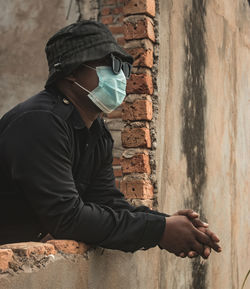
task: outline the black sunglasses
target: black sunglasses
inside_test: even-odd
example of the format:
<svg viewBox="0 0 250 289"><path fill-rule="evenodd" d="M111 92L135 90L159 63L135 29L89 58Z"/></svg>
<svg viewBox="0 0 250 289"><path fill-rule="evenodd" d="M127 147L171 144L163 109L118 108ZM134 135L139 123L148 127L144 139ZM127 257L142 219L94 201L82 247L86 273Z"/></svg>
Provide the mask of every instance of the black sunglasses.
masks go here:
<svg viewBox="0 0 250 289"><path fill-rule="evenodd" d="M120 71L122 69L127 80L128 79L129 79L131 74L132 66L133 65L127 62L124 62L119 58L118 57L111 54L112 64L112 69L115 74L118 74Z"/></svg>

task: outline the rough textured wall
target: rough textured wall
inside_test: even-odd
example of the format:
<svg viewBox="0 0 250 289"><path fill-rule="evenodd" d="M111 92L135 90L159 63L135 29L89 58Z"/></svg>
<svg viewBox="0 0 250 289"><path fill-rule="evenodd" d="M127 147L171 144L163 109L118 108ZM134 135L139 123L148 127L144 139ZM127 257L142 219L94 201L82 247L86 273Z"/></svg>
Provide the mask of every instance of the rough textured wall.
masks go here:
<svg viewBox="0 0 250 289"><path fill-rule="evenodd" d="M46 243L31 242L0 245L0 289L12 289L16 288L25 289L27 288L32 289L67 289L71 288L78 289L88 289L88 257L92 253L87 251L88 247L84 244L73 241L51 240Z"/></svg>
<svg viewBox="0 0 250 289"><path fill-rule="evenodd" d="M118 147L122 147L119 141L122 120L133 123L124 134L125 143L139 146L127 156L129 160L122 165L130 173L139 170L139 174L146 173L147 182L152 167L156 172L161 210L171 213L182 207L190 206L197 210L210 222L211 227L222 237L223 253L219 255L213 254L205 265L197 261L179 259L165 252L161 253L160 265L158 261L160 252L158 248L133 254L127 254L109 250L97 250L92 252L88 261L84 261L83 268L85 279L71 271L70 280L93 289L102 288L140 288L145 289L164 288L239 288L249 267L249 226L247 222L249 197L248 192L247 173L249 153L249 141L246 137L249 120L246 111L249 92L249 5L247 1L190 0L184 1L158 0L159 34L156 30L158 21L152 18L152 0L134 1L125 1L129 7L126 12L127 41L127 48L135 53L137 66L128 97L122 114L120 110L109 125L117 132ZM0 15L1 51L1 78L0 83L1 91L0 114L21 100L25 99L42 88L47 76L47 67L44 51L44 47L48 37L61 27L78 19L97 19L100 10L101 20L112 27L121 44L125 44L121 28L123 0L81 1L68 1L16 1L1 3ZM68 275L64 270L75 270L68 259L63 259L33 274L13 276L13 282L17 282L18 278L33 285L36 280L45 280L48 273ZM135 184L145 198L152 197L152 187L150 182L157 185L151 175L149 183L132 180L131 193L135 197ZM148 155L143 153L133 159L133 152L144 152L145 147ZM159 58L154 41L161 46ZM117 158L117 175L120 176L120 163ZM153 65L153 49L155 58L160 66ZM59 278L50 283L54 289ZM158 80L158 92L156 85L153 80ZM133 134L135 128L140 134ZM119 157L121 152L117 149L116 153ZM154 152L157 148L156 163ZM108 9L99 10L101 6ZM152 116L152 101L154 112ZM6 281L10 284L11 278Z"/></svg>
<svg viewBox="0 0 250 289"><path fill-rule="evenodd" d="M172 1L160 1L160 48L158 85L160 106L157 151L157 166L161 208L170 213L187 206L199 211L202 217L208 220L212 229L221 237L223 252L218 255L214 253L208 261L202 263L198 260L181 260L162 252L160 288L239 288L250 266L249 229L249 166L247 162L250 144L248 135L249 119L247 112L250 91L249 82L250 59L249 54L250 43L249 32L250 9L248 1L195 1Z"/></svg>
<svg viewBox="0 0 250 289"><path fill-rule="evenodd" d="M46 58L44 50L48 38L54 34L59 29L85 16L94 19L97 17L97 1L72 1L72 6L69 0L62 0L45 1L41 0L31 1L24 1L17 0L13 1L4 1L1 3L0 16L0 35L1 39L0 68L0 73L1 77L0 82L0 116L9 109L19 102L31 96L38 91L43 89L48 73Z"/></svg>
<svg viewBox="0 0 250 289"><path fill-rule="evenodd" d="M158 288L158 276L159 268L156 256L158 255L155 249L144 252L130 253L121 253L116 251L97 249L90 249L84 244L79 242L68 240L51 240L46 243L30 242L0 245L0 289L44 289L111 289L125 289L130 288L145 289Z"/></svg>

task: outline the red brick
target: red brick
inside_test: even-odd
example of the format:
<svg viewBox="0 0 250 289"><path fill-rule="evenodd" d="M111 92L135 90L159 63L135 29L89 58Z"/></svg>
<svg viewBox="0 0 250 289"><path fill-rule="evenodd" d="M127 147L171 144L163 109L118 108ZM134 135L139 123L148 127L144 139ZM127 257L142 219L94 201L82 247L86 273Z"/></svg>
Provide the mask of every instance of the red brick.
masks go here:
<svg viewBox="0 0 250 289"><path fill-rule="evenodd" d="M112 34L123 34L124 30L123 26L109 26L109 30L110 30Z"/></svg>
<svg viewBox="0 0 250 289"><path fill-rule="evenodd" d="M0 272L4 272L5 271L9 268L9 264L12 260L13 256L13 251L10 249L0 249Z"/></svg>
<svg viewBox="0 0 250 289"><path fill-rule="evenodd" d="M35 242L22 242L18 243L13 243L0 246L0 249L4 248L5 249L12 249L12 251L20 256L24 256L28 257L31 255L45 255L56 254L56 251L53 245L45 243Z"/></svg>
<svg viewBox="0 0 250 289"><path fill-rule="evenodd" d="M154 42L155 38L154 29L152 21L149 17L142 17L130 16L124 20L124 35L126 40L142 39L147 38Z"/></svg>
<svg viewBox="0 0 250 289"><path fill-rule="evenodd" d="M105 7L101 10L101 15L104 16L108 16L106 15L112 14L111 8Z"/></svg>
<svg viewBox="0 0 250 289"><path fill-rule="evenodd" d="M101 17L101 22L106 25L111 24L113 24L113 16L110 15L108 16Z"/></svg>
<svg viewBox="0 0 250 289"><path fill-rule="evenodd" d="M118 44L122 46L125 46L123 45L127 42L125 42L125 38L124 37L120 37L116 39Z"/></svg>
<svg viewBox="0 0 250 289"><path fill-rule="evenodd" d="M117 7L112 10L112 14L116 15L124 13L123 12L123 7Z"/></svg>
<svg viewBox="0 0 250 289"><path fill-rule="evenodd" d="M115 157L113 159L113 164L112 162L113 166L118 165L122 164L121 163L121 158Z"/></svg>
<svg viewBox="0 0 250 289"><path fill-rule="evenodd" d="M84 254L89 248L89 246L81 242L79 242L72 240L50 240L45 244L49 244L54 246L58 251L68 254Z"/></svg>
<svg viewBox="0 0 250 289"><path fill-rule="evenodd" d="M114 171L114 176L117 177L122 177L122 171L119 167L119 169L115 168Z"/></svg>
<svg viewBox="0 0 250 289"><path fill-rule="evenodd" d="M121 165L123 174L138 173L145 173L150 174L151 171L150 166L149 160L149 156L145 154L137 154L130 158L125 158L123 157L121 161Z"/></svg>
<svg viewBox="0 0 250 289"><path fill-rule="evenodd" d="M153 87L152 76L149 74L131 74L131 76L127 83L127 93L130 94L137 94L135 93L144 94L150 94L150 96L153 92Z"/></svg>
<svg viewBox="0 0 250 289"><path fill-rule="evenodd" d="M152 199L153 197L153 187L150 181L148 180L138 179L136 180L131 181L122 180L121 183L121 190L125 195L126 198L141 199Z"/></svg>
<svg viewBox="0 0 250 289"><path fill-rule="evenodd" d="M153 51L150 49L145 49L141 47L139 48L137 48L127 49L127 52L133 56L134 60L133 66L142 66L152 68L153 64Z"/></svg>
<svg viewBox="0 0 250 289"><path fill-rule="evenodd" d="M155 0L126 0L125 2L124 11L124 15L139 14L146 14L153 17L155 16Z"/></svg>
<svg viewBox="0 0 250 289"><path fill-rule="evenodd" d="M151 142L150 133L148 128L134 128L130 129L126 128L126 129L122 131L121 135L122 143L123 147L130 148L134 148L138 147L149 148L151 147Z"/></svg>
<svg viewBox="0 0 250 289"><path fill-rule="evenodd" d="M115 22L115 23L119 23L123 24L124 16L118 16L120 17L116 17Z"/></svg>
<svg viewBox="0 0 250 289"><path fill-rule="evenodd" d="M138 120L151 120L152 118L152 102L148 100L136 100L135 102L131 103L123 103L122 118L125 121L129 120L133 121Z"/></svg>

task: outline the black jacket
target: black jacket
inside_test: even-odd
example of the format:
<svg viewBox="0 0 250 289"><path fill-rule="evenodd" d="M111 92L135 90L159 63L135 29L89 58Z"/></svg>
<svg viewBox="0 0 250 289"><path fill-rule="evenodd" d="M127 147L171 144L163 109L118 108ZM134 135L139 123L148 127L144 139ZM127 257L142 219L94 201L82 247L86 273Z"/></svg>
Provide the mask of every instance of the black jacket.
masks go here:
<svg viewBox="0 0 250 289"><path fill-rule="evenodd" d="M123 195L115 186L112 164L112 152L113 140L102 119L95 120L91 128L87 129L78 112L70 102L60 93L54 89L43 91L20 104L4 115L0 122L0 178L1 182L0 195L0 243L37 240L39 233L45 234L49 232L56 238L67 239L73 239L102 247L132 252L141 248L149 248L157 245L162 235L165 225L165 215L151 210L144 206L136 208L128 204Z"/></svg>

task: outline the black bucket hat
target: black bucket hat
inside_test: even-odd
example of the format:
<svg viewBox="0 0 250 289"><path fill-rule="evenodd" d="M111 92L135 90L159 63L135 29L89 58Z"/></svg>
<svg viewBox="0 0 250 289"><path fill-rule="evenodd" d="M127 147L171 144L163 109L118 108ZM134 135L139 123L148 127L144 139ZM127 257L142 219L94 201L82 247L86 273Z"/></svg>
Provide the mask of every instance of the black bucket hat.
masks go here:
<svg viewBox="0 0 250 289"><path fill-rule="evenodd" d="M111 53L118 56L119 58L132 64L133 62L133 57L126 52L123 48L119 46L109 30L104 24L95 21L83 20L84 21L77 22L63 28L50 38L45 47L49 69L49 75L45 86L47 87L57 80L63 78L71 73L82 64L85 62L97 60L103 58Z"/></svg>

